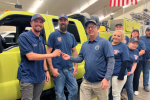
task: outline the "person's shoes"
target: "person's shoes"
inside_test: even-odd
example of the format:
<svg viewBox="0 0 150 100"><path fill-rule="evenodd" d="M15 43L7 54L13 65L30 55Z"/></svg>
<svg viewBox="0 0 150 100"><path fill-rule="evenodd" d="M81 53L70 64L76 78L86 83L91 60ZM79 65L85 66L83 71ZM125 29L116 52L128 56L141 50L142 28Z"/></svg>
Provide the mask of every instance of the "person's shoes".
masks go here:
<svg viewBox="0 0 150 100"><path fill-rule="evenodd" d="M149 92L149 88L148 87L144 87L144 90L147 92Z"/></svg>
<svg viewBox="0 0 150 100"><path fill-rule="evenodd" d="M138 96L136 95L139 95L139 93L140 92L136 91L135 90L134 95Z"/></svg>
<svg viewBox="0 0 150 100"><path fill-rule="evenodd" d="M121 95L121 99L125 100L124 99L126 100L128 98L123 92Z"/></svg>

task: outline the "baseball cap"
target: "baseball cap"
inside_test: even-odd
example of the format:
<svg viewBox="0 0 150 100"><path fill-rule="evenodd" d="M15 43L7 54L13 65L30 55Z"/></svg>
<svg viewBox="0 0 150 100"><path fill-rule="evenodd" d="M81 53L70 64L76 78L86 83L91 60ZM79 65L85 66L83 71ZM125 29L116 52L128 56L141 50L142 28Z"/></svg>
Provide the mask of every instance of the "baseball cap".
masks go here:
<svg viewBox="0 0 150 100"><path fill-rule="evenodd" d="M148 27L147 26L146 31L150 30L150 27Z"/></svg>
<svg viewBox="0 0 150 100"><path fill-rule="evenodd" d="M138 42L139 45L140 41L136 38L132 38L128 40L130 41L128 42Z"/></svg>
<svg viewBox="0 0 150 100"><path fill-rule="evenodd" d="M97 25L96 22L97 21L91 20L90 20L85 23L86 28L89 23L93 23L93 24Z"/></svg>
<svg viewBox="0 0 150 100"><path fill-rule="evenodd" d="M133 29L133 31L131 32L137 31L139 34L139 30L137 29Z"/></svg>
<svg viewBox="0 0 150 100"><path fill-rule="evenodd" d="M62 14L60 15L59 16L59 20L63 17L67 19L68 21L68 19L67 15L63 14Z"/></svg>
<svg viewBox="0 0 150 100"><path fill-rule="evenodd" d="M118 23L114 26L116 27L118 25L124 26L123 25L122 23Z"/></svg>
<svg viewBox="0 0 150 100"><path fill-rule="evenodd" d="M31 22L36 19L38 18L42 20L44 23L45 21L45 20L40 14L36 14L32 16L31 21Z"/></svg>

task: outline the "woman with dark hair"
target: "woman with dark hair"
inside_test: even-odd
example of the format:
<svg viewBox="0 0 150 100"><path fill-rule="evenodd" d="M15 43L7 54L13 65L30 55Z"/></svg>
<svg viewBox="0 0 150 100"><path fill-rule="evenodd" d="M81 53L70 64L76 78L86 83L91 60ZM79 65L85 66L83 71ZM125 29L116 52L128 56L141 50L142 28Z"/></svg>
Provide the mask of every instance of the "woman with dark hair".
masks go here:
<svg viewBox="0 0 150 100"><path fill-rule="evenodd" d="M146 48L145 44L142 40L138 40L140 41L140 45L139 43L137 48L139 51L139 61L136 68L134 73L133 84L133 90L135 95L138 95L139 94L138 89L139 84L140 72L139 70L142 58L142 56L145 52ZM135 38L140 39L139 34L139 30L138 29L134 29L131 34L131 38Z"/></svg>
<svg viewBox="0 0 150 100"><path fill-rule="evenodd" d="M139 43L140 43L138 39L136 38L131 38L129 41L128 45L129 55L129 59L127 67L127 72L128 70L127 75L127 80L125 86L127 92L128 98L128 100L134 100L133 84L134 71L135 71L137 64L139 60L138 57L139 59L139 51L135 48L137 48Z"/></svg>

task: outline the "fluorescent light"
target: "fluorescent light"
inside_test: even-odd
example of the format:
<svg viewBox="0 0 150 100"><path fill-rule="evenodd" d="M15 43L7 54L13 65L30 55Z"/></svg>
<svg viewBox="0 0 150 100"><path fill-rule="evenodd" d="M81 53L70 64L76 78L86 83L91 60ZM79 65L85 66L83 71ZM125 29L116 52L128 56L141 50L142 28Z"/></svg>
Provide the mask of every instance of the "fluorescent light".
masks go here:
<svg viewBox="0 0 150 100"><path fill-rule="evenodd" d="M39 7L43 0L39 0L32 10L30 11L31 13L35 12L35 10Z"/></svg>
<svg viewBox="0 0 150 100"><path fill-rule="evenodd" d="M87 2L89 3L83 6L78 10L73 13L79 13L86 9L93 4L99 0L92 0L91 2Z"/></svg>
<svg viewBox="0 0 150 100"><path fill-rule="evenodd" d="M89 2L89 4L81 8L80 11L81 12L86 9L93 4L99 0L91 0L93 1Z"/></svg>
<svg viewBox="0 0 150 100"><path fill-rule="evenodd" d="M111 15L115 14L113 13L110 14L104 17L98 19L100 20L100 21L110 16Z"/></svg>
<svg viewBox="0 0 150 100"><path fill-rule="evenodd" d="M123 6L123 8L126 8L132 4L130 4L128 5ZM139 0L138 0L136 1L141 1Z"/></svg>

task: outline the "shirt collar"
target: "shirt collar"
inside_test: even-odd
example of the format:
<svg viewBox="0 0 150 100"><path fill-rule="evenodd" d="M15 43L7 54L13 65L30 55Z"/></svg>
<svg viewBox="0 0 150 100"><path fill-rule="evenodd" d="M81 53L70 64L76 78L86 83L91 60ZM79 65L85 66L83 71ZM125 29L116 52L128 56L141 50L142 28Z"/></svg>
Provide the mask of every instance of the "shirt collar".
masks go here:
<svg viewBox="0 0 150 100"><path fill-rule="evenodd" d="M99 39L100 38L98 34L97 37L92 41L89 40L91 39L88 39L88 43L97 42Z"/></svg>
<svg viewBox="0 0 150 100"><path fill-rule="evenodd" d="M29 32L30 33L32 37L39 38L40 36L39 37L35 35L32 31L31 29Z"/></svg>

